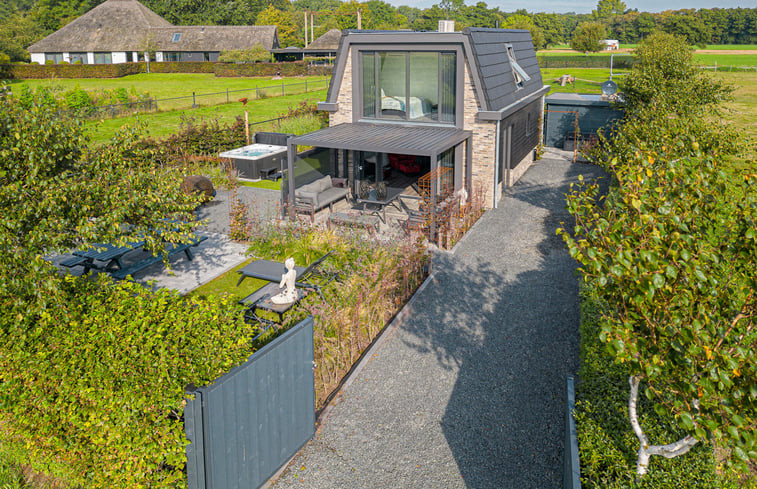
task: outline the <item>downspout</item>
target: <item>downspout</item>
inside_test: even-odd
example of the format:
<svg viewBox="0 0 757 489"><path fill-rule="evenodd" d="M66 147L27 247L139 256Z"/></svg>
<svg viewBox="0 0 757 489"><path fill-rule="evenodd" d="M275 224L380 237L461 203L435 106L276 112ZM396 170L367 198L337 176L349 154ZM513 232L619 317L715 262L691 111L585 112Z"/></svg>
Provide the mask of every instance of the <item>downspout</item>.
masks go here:
<svg viewBox="0 0 757 489"><path fill-rule="evenodd" d="M511 155L511 144L512 128L513 126L511 124L507 126L505 142L506 140L507 148L505 154L507 166L506 171L505 186L510 188L510 177Z"/></svg>
<svg viewBox="0 0 757 489"><path fill-rule="evenodd" d="M495 167L494 190L494 203L493 207L496 208L498 207L498 197L499 185L498 181L499 179L500 157L500 148L501 144L500 133L501 121L497 119L496 126L495 149Z"/></svg>

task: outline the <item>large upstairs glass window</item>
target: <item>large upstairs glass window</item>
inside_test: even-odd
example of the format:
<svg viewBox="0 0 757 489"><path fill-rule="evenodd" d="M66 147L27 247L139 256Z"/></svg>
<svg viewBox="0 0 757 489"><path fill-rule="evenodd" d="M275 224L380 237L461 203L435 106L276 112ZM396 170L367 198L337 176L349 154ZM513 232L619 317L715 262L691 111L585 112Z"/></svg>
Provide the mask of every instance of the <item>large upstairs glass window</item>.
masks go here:
<svg viewBox="0 0 757 489"><path fill-rule="evenodd" d="M456 85L456 54L452 52L441 52L371 51L361 53L362 95L362 117L367 118L398 121L455 124Z"/></svg>

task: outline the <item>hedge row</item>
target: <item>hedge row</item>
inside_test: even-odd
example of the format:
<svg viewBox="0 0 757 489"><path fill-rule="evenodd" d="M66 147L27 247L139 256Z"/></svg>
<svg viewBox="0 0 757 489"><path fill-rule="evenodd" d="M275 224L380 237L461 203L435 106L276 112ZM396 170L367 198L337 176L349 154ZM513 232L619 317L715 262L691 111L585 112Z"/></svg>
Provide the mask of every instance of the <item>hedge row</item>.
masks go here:
<svg viewBox="0 0 757 489"><path fill-rule="evenodd" d="M167 488L186 487L184 470L186 441L182 416L186 385L203 385L244 361L253 351L253 328L243 323L237 302L223 297L185 298L173 291L151 291L136 283L66 279L65 293L49 302L50 312L33 318L18 311L0 319L0 334L3 346L0 360L0 411L2 415L2 444L20 459L10 461L59 480L67 487L112 488Z"/></svg>
<svg viewBox="0 0 757 489"><path fill-rule="evenodd" d="M630 428L628 417L628 373L625 365L618 364L600 339L601 329L599 322L602 313L609 307L601 297L601 287L589 284L582 287L581 300L581 362L576 396L578 400L575 412L578 431L581 466L581 482L586 489L722 489L739 487L735 480L718 475L718 462L710 445L700 443L684 456L671 459L653 457L651 471L642 479L637 481L633 479L638 441ZM650 439L656 441L673 441L684 436L672 416L656 414L647 396L640 396L639 412L643 415L644 426Z"/></svg>
<svg viewBox="0 0 757 489"><path fill-rule="evenodd" d="M283 76L314 75L329 75L331 71L331 66L311 66L304 62L296 62L242 64L210 62L150 62L150 73L214 73L219 77L240 77L273 76L279 74ZM132 63L85 65L76 64L40 65L35 63L23 64L0 64L0 79L33 79L56 78L115 78L147 72L147 64L144 62Z"/></svg>
<svg viewBox="0 0 757 489"><path fill-rule="evenodd" d="M551 68L610 68L610 56L595 56L577 55L575 56L538 56L537 58L540 68L544 69ZM635 56L614 56L612 59L613 68L630 69L635 62Z"/></svg>
<svg viewBox="0 0 757 489"><path fill-rule="evenodd" d="M239 64L227 63L220 63L216 65L215 70L216 77L238 77L271 76L277 75L286 76L309 75L331 75L331 66L327 65L326 66L320 65L312 66L302 61L294 62L272 63Z"/></svg>

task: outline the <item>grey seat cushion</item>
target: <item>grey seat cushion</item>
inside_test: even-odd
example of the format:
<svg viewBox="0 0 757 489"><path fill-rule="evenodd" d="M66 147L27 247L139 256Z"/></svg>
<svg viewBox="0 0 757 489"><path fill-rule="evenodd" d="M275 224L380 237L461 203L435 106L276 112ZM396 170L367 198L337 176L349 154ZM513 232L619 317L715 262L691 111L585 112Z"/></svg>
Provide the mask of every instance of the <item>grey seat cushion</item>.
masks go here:
<svg viewBox="0 0 757 489"><path fill-rule="evenodd" d="M332 187L320 193L318 197L319 201L319 205L325 206L347 195L349 189L342 188Z"/></svg>

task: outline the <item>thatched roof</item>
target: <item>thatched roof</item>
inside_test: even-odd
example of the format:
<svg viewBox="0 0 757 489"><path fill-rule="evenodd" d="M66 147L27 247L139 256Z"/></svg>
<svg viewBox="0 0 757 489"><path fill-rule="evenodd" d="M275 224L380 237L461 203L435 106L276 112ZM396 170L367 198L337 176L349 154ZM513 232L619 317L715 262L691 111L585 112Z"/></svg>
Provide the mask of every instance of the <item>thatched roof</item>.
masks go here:
<svg viewBox="0 0 757 489"><path fill-rule="evenodd" d="M338 48L340 40L342 36L342 31L338 29L331 29L308 45L306 50L331 51L336 51Z"/></svg>
<svg viewBox="0 0 757 489"><path fill-rule="evenodd" d="M279 47L276 26L175 26L150 29L158 51L219 51L248 49L257 44L262 44L264 48L271 50ZM178 41L174 42L175 34L180 34Z"/></svg>
<svg viewBox="0 0 757 489"><path fill-rule="evenodd" d="M278 48L277 26L174 26L136 0L108 0L26 49L31 53L70 52L128 52L145 50L148 42L159 51L219 51L250 48L259 43L269 50ZM180 33L179 41L173 42L175 33Z"/></svg>
<svg viewBox="0 0 757 489"><path fill-rule="evenodd" d="M26 49L30 52L86 52L139 51L143 49L150 29L157 27L168 27L172 25L136 0L108 0Z"/></svg>

